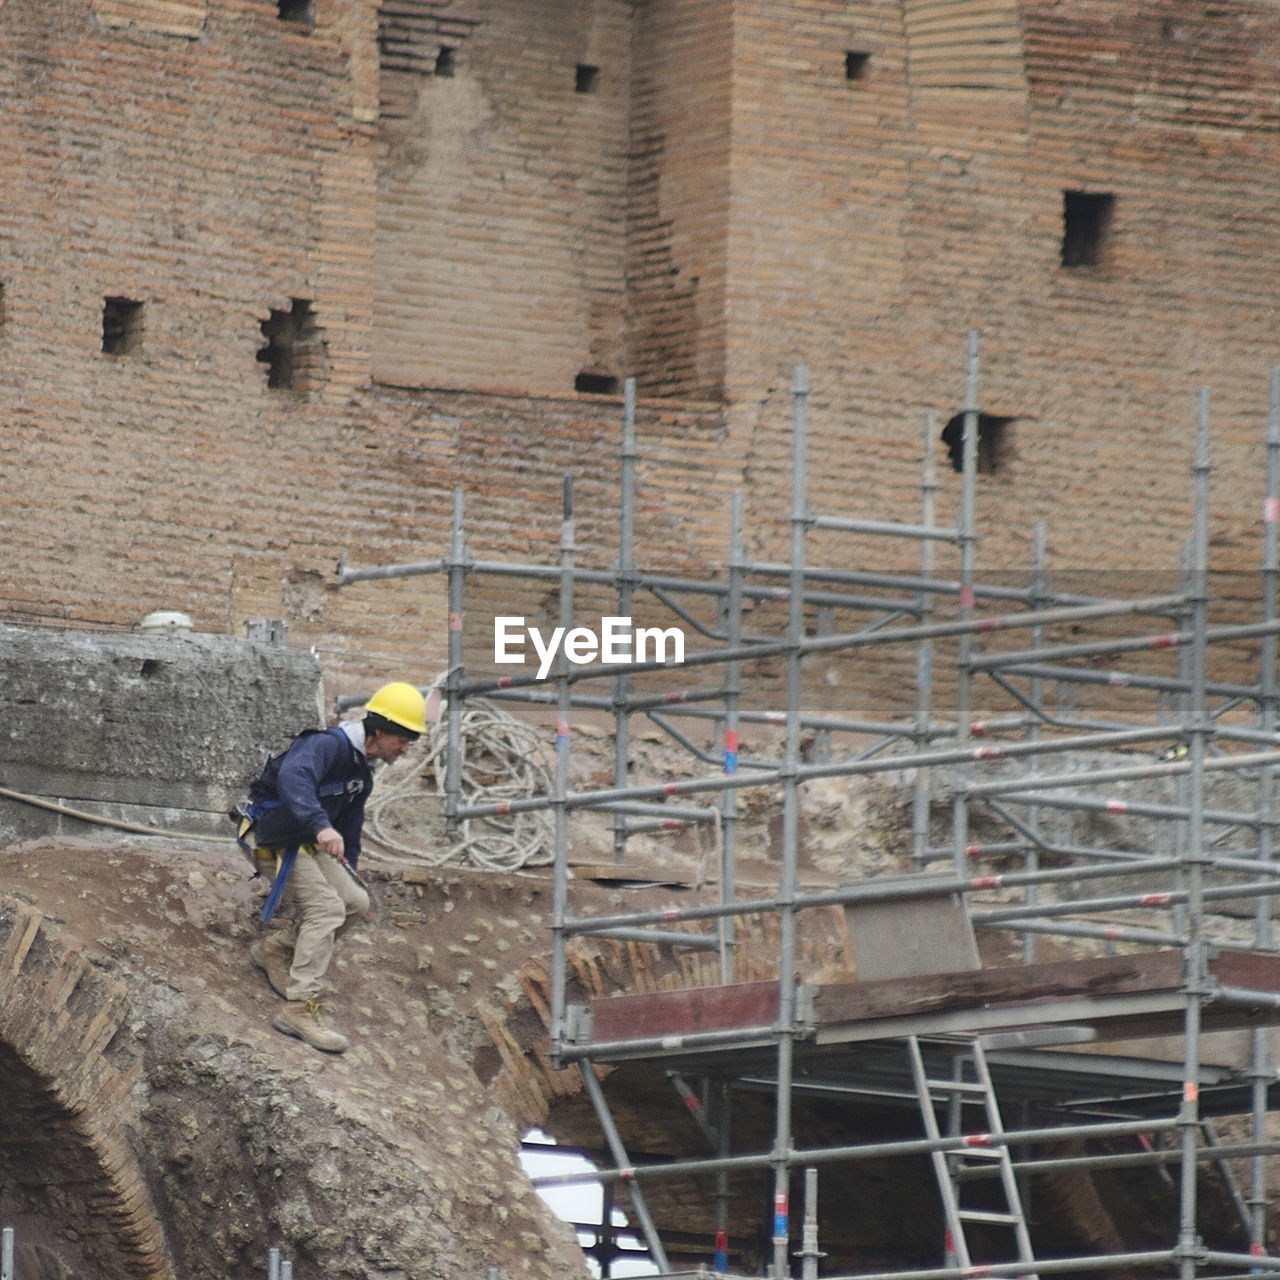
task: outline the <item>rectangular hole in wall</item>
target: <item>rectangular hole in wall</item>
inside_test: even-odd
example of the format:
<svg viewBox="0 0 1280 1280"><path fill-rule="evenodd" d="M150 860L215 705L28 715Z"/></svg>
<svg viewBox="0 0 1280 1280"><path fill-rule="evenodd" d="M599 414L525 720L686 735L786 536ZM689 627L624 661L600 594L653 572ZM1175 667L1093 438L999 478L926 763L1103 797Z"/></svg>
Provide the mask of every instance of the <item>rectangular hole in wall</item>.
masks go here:
<svg viewBox="0 0 1280 1280"><path fill-rule="evenodd" d="M144 306L143 302L121 297L105 297L102 316L102 352L111 355L137 354L142 349Z"/></svg>
<svg viewBox="0 0 1280 1280"><path fill-rule="evenodd" d="M323 385L328 371L328 356L324 333L309 299L291 299L291 310L272 309L267 320L260 322L260 329L267 343L257 352L256 360L266 366L268 388L278 390L311 391Z"/></svg>
<svg viewBox="0 0 1280 1280"><path fill-rule="evenodd" d="M1095 266L1102 262L1109 240L1115 202L1114 194L1092 193L1068 190L1063 192L1063 233L1061 251L1061 265L1068 268Z"/></svg>
<svg viewBox="0 0 1280 1280"><path fill-rule="evenodd" d="M280 20L309 27L313 24L314 19L313 6L313 0L277 0L277 12Z"/></svg>
<svg viewBox="0 0 1280 1280"><path fill-rule="evenodd" d="M580 93L594 93L598 85L599 67L586 64L577 64L575 71L575 92Z"/></svg>
<svg viewBox="0 0 1280 1280"><path fill-rule="evenodd" d="M434 75L444 77L452 77L455 73L455 50L448 46L440 46L434 64Z"/></svg>
<svg viewBox="0 0 1280 1280"><path fill-rule="evenodd" d="M575 391L603 395L612 395L617 393L619 383L617 377L605 374L583 371L575 377L574 387Z"/></svg>
<svg viewBox="0 0 1280 1280"><path fill-rule="evenodd" d="M844 63L845 69L845 78L852 81L862 78L866 71L871 57L870 53L865 51L850 50L846 51Z"/></svg>

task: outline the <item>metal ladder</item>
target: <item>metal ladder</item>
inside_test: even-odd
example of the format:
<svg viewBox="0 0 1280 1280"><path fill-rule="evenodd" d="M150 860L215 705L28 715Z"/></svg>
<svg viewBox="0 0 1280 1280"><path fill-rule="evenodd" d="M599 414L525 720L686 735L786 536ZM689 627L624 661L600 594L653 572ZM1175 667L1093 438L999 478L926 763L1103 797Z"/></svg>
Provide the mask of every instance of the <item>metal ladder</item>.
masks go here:
<svg viewBox="0 0 1280 1280"><path fill-rule="evenodd" d="M962 1118L965 1106L982 1106L985 1117L985 1131L969 1133L963 1151L933 1151L932 1158L946 1221L946 1265L968 1268L973 1265L966 1228L973 1223L1008 1228L1016 1248L1016 1260L1030 1265L1021 1280L1036 1280L1035 1261L1012 1158L1002 1139L1004 1130L982 1045L977 1036L946 1037L942 1042L950 1052L954 1078L944 1079L928 1077L920 1037L910 1036L908 1042L915 1087L926 1136L933 1141L965 1134ZM960 1172L981 1163L996 1166L1006 1208L1002 1210L971 1208L962 1203ZM942 1133L935 1108L937 1101L947 1103L949 1133Z"/></svg>

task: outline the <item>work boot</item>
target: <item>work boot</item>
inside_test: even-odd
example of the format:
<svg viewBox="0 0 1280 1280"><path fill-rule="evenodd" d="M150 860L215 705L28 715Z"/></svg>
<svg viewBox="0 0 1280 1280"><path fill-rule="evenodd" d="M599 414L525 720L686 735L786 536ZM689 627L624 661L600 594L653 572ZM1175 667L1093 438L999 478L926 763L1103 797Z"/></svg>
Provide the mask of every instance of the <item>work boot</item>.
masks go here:
<svg viewBox="0 0 1280 1280"><path fill-rule="evenodd" d="M281 1005L273 1021L273 1026L282 1033L296 1037L315 1048L326 1052L339 1053L344 1052L348 1045L347 1038L335 1031L324 1026L320 1018L320 1002L317 996L304 1001L287 1001Z"/></svg>
<svg viewBox="0 0 1280 1280"><path fill-rule="evenodd" d="M280 996L287 999L287 989L289 984L292 959L292 949L287 947L275 935L270 935L253 943L249 950L250 957L255 965L263 971L272 989Z"/></svg>

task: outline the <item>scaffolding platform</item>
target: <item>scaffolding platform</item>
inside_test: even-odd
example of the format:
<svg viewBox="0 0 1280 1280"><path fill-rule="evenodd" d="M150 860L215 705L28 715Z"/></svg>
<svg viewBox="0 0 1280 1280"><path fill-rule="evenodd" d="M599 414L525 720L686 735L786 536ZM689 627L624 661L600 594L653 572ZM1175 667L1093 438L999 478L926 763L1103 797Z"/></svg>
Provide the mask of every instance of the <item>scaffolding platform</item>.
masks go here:
<svg viewBox="0 0 1280 1280"><path fill-rule="evenodd" d="M1183 1034L1187 998L1181 953L1170 951L800 987L798 1043L834 1046L910 1034L983 1033L1058 1027L1087 1028L1095 1039L1113 1041ZM598 1061L619 1061L631 1057L708 1055L737 1051L749 1043L773 1044L780 992L776 981L754 982L598 999L590 1004L574 1044ZM1208 976L1218 987L1202 996L1202 1031L1227 1031L1280 1025L1280 955L1221 950L1207 962Z"/></svg>

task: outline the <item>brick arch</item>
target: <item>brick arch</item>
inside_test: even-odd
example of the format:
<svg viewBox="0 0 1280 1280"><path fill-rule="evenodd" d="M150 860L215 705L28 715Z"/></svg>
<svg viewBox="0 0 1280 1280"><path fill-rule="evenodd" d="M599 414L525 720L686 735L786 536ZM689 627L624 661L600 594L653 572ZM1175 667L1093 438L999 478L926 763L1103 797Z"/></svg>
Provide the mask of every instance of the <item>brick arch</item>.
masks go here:
<svg viewBox="0 0 1280 1280"><path fill-rule="evenodd" d="M127 989L92 967L82 952L54 937L41 912L19 900L0 896L0 1070L11 1084L0 1120L0 1157L10 1146L18 1159L4 1158L5 1183L16 1183L46 1205L51 1226L73 1228L96 1273L108 1280L174 1280L163 1233L126 1131L130 1092L141 1068L137 1062L118 1066L104 1053L128 1012Z"/></svg>

